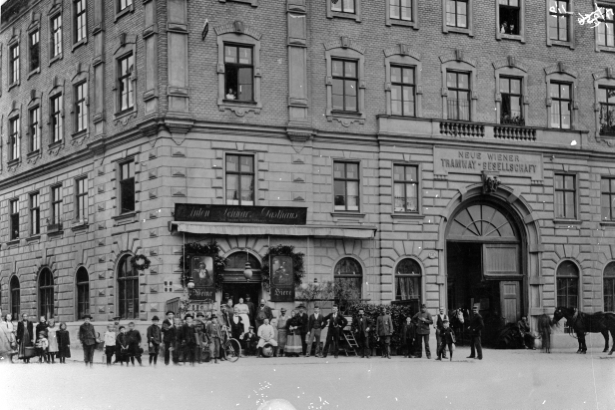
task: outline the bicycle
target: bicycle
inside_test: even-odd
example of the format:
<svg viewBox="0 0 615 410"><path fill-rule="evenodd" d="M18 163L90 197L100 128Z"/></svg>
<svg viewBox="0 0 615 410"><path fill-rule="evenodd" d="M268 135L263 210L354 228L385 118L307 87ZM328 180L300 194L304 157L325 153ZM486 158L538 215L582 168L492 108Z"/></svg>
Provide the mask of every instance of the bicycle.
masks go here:
<svg viewBox="0 0 615 410"><path fill-rule="evenodd" d="M231 338L224 344L224 350L226 354L226 359L230 362L236 362L241 356L242 352L241 345L238 340L234 339L235 338Z"/></svg>

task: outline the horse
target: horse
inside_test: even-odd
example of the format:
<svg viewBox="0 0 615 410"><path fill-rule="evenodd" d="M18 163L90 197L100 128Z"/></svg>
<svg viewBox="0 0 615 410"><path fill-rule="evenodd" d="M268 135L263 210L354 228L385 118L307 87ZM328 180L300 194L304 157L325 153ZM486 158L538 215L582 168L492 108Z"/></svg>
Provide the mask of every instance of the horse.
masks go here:
<svg viewBox="0 0 615 410"><path fill-rule="evenodd" d="M542 340L542 347L545 352L550 354L551 340L551 329L555 324L548 315L544 314L538 318L537 326L540 336Z"/></svg>
<svg viewBox="0 0 615 410"><path fill-rule="evenodd" d="M450 326L455 333L458 344L462 344L464 337L464 323L465 321L462 309L458 307L458 309L453 310L449 313L450 321Z"/></svg>
<svg viewBox="0 0 615 410"><path fill-rule="evenodd" d="M603 352L607 352L609 348L609 331L615 342L615 313L611 312L598 312L591 314L577 311L575 308L561 307L556 307L554 314L553 323L557 324L561 319L565 317L568 324L575 332L578 340L579 346L577 353L585 354L587 350L585 339L585 333L601 333L605 339L605 347ZM612 348L608 355L612 355L615 348L615 343Z"/></svg>

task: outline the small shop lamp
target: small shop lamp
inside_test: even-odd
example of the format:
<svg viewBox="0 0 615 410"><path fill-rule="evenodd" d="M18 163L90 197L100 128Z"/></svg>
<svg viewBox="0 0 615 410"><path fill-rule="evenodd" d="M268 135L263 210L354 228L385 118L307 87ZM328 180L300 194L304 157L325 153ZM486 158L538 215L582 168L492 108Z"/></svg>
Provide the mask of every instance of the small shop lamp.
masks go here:
<svg viewBox="0 0 615 410"><path fill-rule="evenodd" d="M193 289L195 286L195 284L193 280L191 279L193 278L189 278L188 281L187 286L189 289Z"/></svg>
<svg viewBox="0 0 615 410"><path fill-rule="evenodd" d="M244 272L243 270L244 277L247 279L245 280L249 280L251 279L253 274L250 263L248 262L246 262Z"/></svg>

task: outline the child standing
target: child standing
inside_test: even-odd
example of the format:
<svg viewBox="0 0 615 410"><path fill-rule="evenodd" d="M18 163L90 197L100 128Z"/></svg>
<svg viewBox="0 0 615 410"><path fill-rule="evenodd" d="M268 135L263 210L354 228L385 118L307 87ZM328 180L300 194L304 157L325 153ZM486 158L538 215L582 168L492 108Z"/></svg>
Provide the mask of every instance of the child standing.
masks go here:
<svg viewBox="0 0 615 410"><path fill-rule="evenodd" d="M128 367L129 354L128 352L129 348L129 344L128 339L126 332L126 328L123 326L119 326L119 333L116 338L116 347L115 351L117 360L123 365L125 361Z"/></svg>
<svg viewBox="0 0 615 410"><path fill-rule="evenodd" d="M49 347L48 348L48 362L55 363L55 358L59 350L57 338L57 328L55 328L55 320L51 317L48 322L49 326L47 330Z"/></svg>
<svg viewBox="0 0 615 410"><path fill-rule="evenodd" d="M159 347L161 343L161 330L159 326L158 327L159 319L156 315L152 319L153 324L147 328L147 334L149 357L149 364L157 365L157 359L159 352Z"/></svg>
<svg viewBox="0 0 615 410"><path fill-rule="evenodd" d="M441 343L437 350L438 358L435 360L442 360L441 358L445 351L444 351L447 346L450 354L450 362L453 358L453 345L456 341L455 338L455 334L453 330L449 326L449 322L446 318L443 321L443 328L440 333Z"/></svg>
<svg viewBox="0 0 615 410"><path fill-rule="evenodd" d="M116 334L114 325L109 325L104 335L104 346L107 366L110 366L112 357L115 353L116 347Z"/></svg>
<svg viewBox="0 0 615 410"><path fill-rule="evenodd" d="M46 332L42 331L38 334L38 338L35 346L39 357L39 363L41 363L45 362L47 358L48 348L48 341L46 337L45 338L45 333Z"/></svg>
<svg viewBox="0 0 615 410"><path fill-rule="evenodd" d="M60 324L60 330L56 331L58 346L58 357L61 363L65 364L66 363L65 359L71 357L70 346L70 341L69 332L67 331L67 327L66 323L62 322Z"/></svg>
<svg viewBox="0 0 615 410"><path fill-rule="evenodd" d="M134 367L135 358L141 367L142 365L141 357L142 351L140 347L141 340L141 336L139 331L135 329L135 325L134 322L130 322L128 326L129 326L129 331L126 333L129 347L129 351L130 361Z"/></svg>

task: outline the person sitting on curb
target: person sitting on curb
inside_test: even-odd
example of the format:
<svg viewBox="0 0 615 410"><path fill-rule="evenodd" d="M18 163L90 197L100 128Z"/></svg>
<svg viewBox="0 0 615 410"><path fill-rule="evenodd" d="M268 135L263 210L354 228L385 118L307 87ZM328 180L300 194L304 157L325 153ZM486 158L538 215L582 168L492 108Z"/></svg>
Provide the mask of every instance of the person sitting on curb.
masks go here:
<svg viewBox="0 0 615 410"><path fill-rule="evenodd" d="M277 348L278 344L274 337L274 332L273 328L269 323L269 319L264 319L263 324L259 327L258 332L259 341L257 345L258 354L257 357L262 359L263 347L267 344L273 346L274 356L277 357Z"/></svg>

